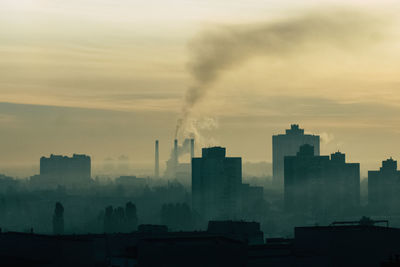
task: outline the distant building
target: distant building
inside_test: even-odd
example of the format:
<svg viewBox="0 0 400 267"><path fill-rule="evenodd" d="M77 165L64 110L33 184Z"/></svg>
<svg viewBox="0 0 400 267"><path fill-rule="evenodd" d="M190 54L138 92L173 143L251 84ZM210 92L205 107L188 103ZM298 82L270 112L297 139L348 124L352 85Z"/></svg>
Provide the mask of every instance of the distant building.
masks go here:
<svg viewBox="0 0 400 267"><path fill-rule="evenodd" d="M144 178L139 178L135 176L121 176L117 178L116 177L115 182L118 186L119 185L126 187L144 188L146 185L146 179Z"/></svg>
<svg viewBox="0 0 400 267"><path fill-rule="evenodd" d="M192 192L193 210L203 219L234 219L240 207L240 198L242 182L242 173L241 164L242 162L240 157L226 157L226 149L221 147L202 148L202 158L192 158Z"/></svg>
<svg viewBox="0 0 400 267"><path fill-rule="evenodd" d="M40 160L40 175L36 175L31 177L31 182L34 186L43 187L52 187L60 185L65 186L79 186L88 184L91 180L91 159L89 156L85 155L74 154L73 157L70 157L52 154L50 157L42 157Z"/></svg>
<svg viewBox="0 0 400 267"><path fill-rule="evenodd" d="M308 144L314 147L314 155L319 157L320 153L320 137L316 135L312 135L304 134L304 129L300 129L298 124L292 124L290 129L286 129L286 134L273 135L272 141L273 151L273 180L276 185L281 186L283 185L284 173L284 156L295 156L301 145Z"/></svg>
<svg viewBox="0 0 400 267"><path fill-rule="evenodd" d="M85 155L73 154L73 157L70 157L58 155L54 155L52 154L49 158L43 157L40 160L40 175L48 175L60 177L72 177L91 178L91 161L90 157Z"/></svg>
<svg viewBox="0 0 400 267"><path fill-rule="evenodd" d="M368 202L370 206L381 207L385 207L385 209L391 207L395 207L400 201L399 193L400 185L400 171L397 170L397 162L391 158L382 162L382 166L379 171L368 171Z"/></svg>
<svg viewBox="0 0 400 267"><path fill-rule="evenodd" d="M1 193L5 193L10 190L16 190L20 184L20 181L11 177L7 176L3 174L0 174L0 191Z"/></svg>
<svg viewBox="0 0 400 267"><path fill-rule="evenodd" d="M328 211L336 211L341 212L358 206L360 198L360 168L359 163L345 163L345 154L338 152L331 154L331 157L327 156L315 156L314 149L311 145L302 145L296 156L289 156L285 157L284 166L284 191L285 209L289 211L309 211L313 212Z"/></svg>

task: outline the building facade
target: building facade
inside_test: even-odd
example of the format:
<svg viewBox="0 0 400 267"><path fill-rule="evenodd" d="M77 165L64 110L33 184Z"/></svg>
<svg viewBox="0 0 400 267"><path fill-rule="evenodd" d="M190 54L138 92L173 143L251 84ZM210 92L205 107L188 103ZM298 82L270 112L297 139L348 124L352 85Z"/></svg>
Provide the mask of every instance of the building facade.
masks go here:
<svg viewBox="0 0 400 267"><path fill-rule="evenodd" d="M397 162L391 158L382 162L382 166L379 171L368 171L368 202L371 207L385 207L385 209L391 208L396 206L400 201L399 193L400 185L400 171L397 170Z"/></svg>
<svg viewBox="0 0 400 267"><path fill-rule="evenodd" d="M77 186L84 185L88 184L91 180L91 159L88 155L83 155L75 154L71 157L56 155L51 154L50 157L42 157L40 160L40 175L38 175L31 177L31 181L34 186L43 187L55 187L59 185L64 186Z"/></svg>
<svg viewBox="0 0 400 267"><path fill-rule="evenodd" d="M285 134L273 135L272 139L273 161L273 180L275 185L282 187L284 178L284 156L295 156L301 145L308 144L314 147L314 155L319 157L320 153L320 138L318 135L314 135L304 134L304 129L299 128L299 125L295 124L291 124L291 129L287 129Z"/></svg>
<svg viewBox="0 0 400 267"><path fill-rule="evenodd" d="M226 157L226 149L221 147L202 148L202 158L192 158L192 198L193 210L202 220L221 219L234 219L240 208L240 199L242 183L242 161L240 157Z"/></svg>
<svg viewBox="0 0 400 267"><path fill-rule="evenodd" d="M314 149L311 145L302 145L296 156L286 156L284 162L284 195L285 207L286 211L317 212L341 213L349 210L359 205L360 197L360 167L359 163L345 163L345 154L337 152L328 156L315 156Z"/></svg>

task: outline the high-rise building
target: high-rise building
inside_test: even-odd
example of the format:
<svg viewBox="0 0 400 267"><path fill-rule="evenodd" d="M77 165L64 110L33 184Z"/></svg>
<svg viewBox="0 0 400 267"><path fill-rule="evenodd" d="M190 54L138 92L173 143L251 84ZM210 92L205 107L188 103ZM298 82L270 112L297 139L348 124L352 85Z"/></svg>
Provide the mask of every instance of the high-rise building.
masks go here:
<svg viewBox="0 0 400 267"><path fill-rule="evenodd" d="M298 124L292 124L291 129L287 129L285 134L273 135L272 141L273 153L273 180L275 185L279 186L283 186L284 172L284 156L295 156L301 145L308 144L314 147L314 155L320 155L320 136L314 135L304 134L304 129L300 129Z"/></svg>
<svg viewBox="0 0 400 267"><path fill-rule="evenodd" d="M400 203L399 191L400 187L400 171L397 170L397 162L391 158L382 162L382 166L379 171L368 171L368 202L371 207L384 207L387 209L395 206Z"/></svg>
<svg viewBox="0 0 400 267"><path fill-rule="evenodd" d="M360 168L359 163L345 163L345 154L337 152L328 156L315 156L313 147L307 144L302 146L296 156L286 156L284 160L284 192L285 208L287 211L316 212L322 211L337 212L344 212L359 205L360 195Z"/></svg>
<svg viewBox="0 0 400 267"><path fill-rule="evenodd" d="M50 175L60 177L74 177L72 176L83 178L91 178L91 160L89 156L85 155L73 154L73 157L64 156L58 155L54 155L52 154L49 158L43 157L40 160L40 175Z"/></svg>
<svg viewBox="0 0 400 267"><path fill-rule="evenodd" d="M42 157L40 160L40 175L34 176L31 178L31 182L36 186L45 187L52 187L60 185L67 186L78 186L88 184L91 180L91 159L89 156L85 155L74 154L73 157L70 157L52 154L50 157Z"/></svg>
<svg viewBox="0 0 400 267"><path fill-rule="evenodd" d="M203 220L220 219L234 219L240 208L240 199L242 183L242 178L241 157L226 157L226 149L221 147L202 148L202 158L192 158L192 193L193 209Z"/></svg>

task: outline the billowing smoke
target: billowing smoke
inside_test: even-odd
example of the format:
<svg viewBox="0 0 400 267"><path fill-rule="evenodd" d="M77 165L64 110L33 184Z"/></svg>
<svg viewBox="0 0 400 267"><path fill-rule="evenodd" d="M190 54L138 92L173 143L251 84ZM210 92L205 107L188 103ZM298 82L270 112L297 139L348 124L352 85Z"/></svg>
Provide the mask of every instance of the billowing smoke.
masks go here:
<svg viewBox="0 0 400 267"><path fill-rule="evenodd" d="M183 145L178 145L178 156L180 156L185 155L190 153L190 139L186 138L182 144Z"/></svg>
<svg viewBox="0 0 400 267"><path fill-rule="evenodd" d="M185 97L181 115L177 123L176 136L186 136L193 133L193 129L188 129L190 122L191 112L198 102L204 98L208 91L224 72L240 65L249 59L256 56L265 56L284 57L306 52L312 53L313 49L320 49L331 46L349 51L363 47L379 37L382 22L369 14L350 10L336 9L329 10L315 10L297 17L288 18L284 20L246 25L221 26L211 31L202 34L191 42L190 48L191 52L191 59L188 65L193 79L193 86L187 90Z"/></svg>
<svg viewBox="0 0 400 267"><path fill-rule="evenodd" d="M167 168L165 172L165 176L167 177L171 177L175 178L177 177L174 177L176 169L176 166L174 161L175 157L175 153L174 148L172 148L170 154L170 156L167 162ZM177 156L178 158L185 155L190 154L191 150L191 144L190 146L191 140L188 138L187 137L181 145L178 144L177 150L178 154Z"/></svg>
<svg viewBox="0 0 400 267"><path fill-rule="evenodd" d="M334 135L326 132L323 132L319 134L321 141L322 144L325 145L326 145L330 143L335 139Z"/></svg>

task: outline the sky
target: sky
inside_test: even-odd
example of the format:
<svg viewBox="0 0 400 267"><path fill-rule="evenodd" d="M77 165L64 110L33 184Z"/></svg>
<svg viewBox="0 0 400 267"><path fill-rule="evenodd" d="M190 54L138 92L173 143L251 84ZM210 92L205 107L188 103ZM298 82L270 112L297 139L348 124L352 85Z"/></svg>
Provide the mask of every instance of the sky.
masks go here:
<svg viewBox="0 0 400 267"><path fill-rule="evenodd" d="M400 160L400 52L399 20L395 17L400 10L400 1L333 1L201 0L144 1L124 0L1 0L0 5L0 150L0 172L14 174L11 167L29 163L37 167L22 175L33 175L38 169L39 158L44 155L82 153L91 155L94 163L98 164L123 157L137 167L151 169L154 153L154 139L160 139L160 157L163 162L168 159L177 127L177 119L182 122L177 133L179 138L196 135L198 156L202 146L219 145L227 147L228 156L242 156L244 161L272 161L272 134L282 133L293 123L297 123L309 133L320 134L322 138L321 152L326 155L339 150L347 154L348 161L360 162L362 171L379 168L381 161L389 157Z"/></svg>

